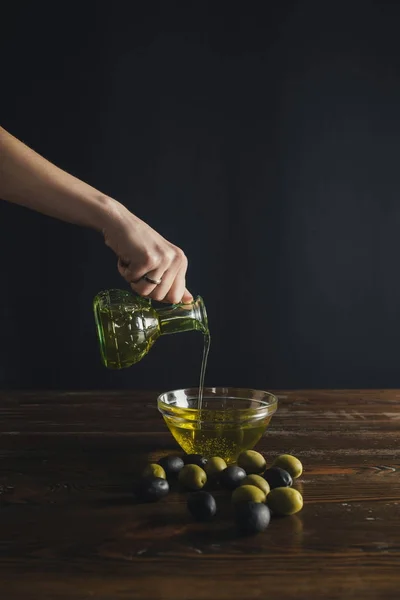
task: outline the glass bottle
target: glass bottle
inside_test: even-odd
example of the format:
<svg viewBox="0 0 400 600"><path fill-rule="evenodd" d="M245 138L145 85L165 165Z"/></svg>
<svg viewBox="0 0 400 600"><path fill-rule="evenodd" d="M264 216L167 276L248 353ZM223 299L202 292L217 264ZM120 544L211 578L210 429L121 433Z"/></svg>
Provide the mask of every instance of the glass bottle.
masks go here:
<svg viewBox="0 0 400 600"><path fill-rule="evenodd" d="M191 303L174 305L163 308L155 308L149 299L145 299L123 290L113 289L100 292L94 299L93 306L100 349L103 362L106 367L112 369L120 369L128 367L140 361L149 351L156 340L162 335L198 330L207 336L209 332L205 304L200 296Z"/></svg>

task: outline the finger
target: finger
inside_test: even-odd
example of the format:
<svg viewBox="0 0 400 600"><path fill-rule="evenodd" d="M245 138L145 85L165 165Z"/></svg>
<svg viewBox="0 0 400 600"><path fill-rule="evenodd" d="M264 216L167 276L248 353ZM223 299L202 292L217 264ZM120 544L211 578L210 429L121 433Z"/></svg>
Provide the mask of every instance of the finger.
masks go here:
<svg viewBox="0 0 400 600"><path fill-rule="evenodd" d="M186 275L188 263L186 256L185 256L182 251L181 255L179 268L167 294L166 295L163 300L165 302L170 302L175 304L182 303L185 294L186 286Z"/></svg>
<svg viewBox="0 0 400 600"><path fill-rule="evenodd" d="M161 261L159 261L159 265L153 266L150 262L142 265L140 268L137 267L133 264L124 260L120 257L118 260L118 269L121 275L129 282L137 283L148 273L156 270L161 272Z"/></svg>
<svg viewBox="0 0 400 600"><path fill-rule="evenodd" d="M141 278L135 280L135 276L132 271L129 264L119 259L117 267L120 274L130 285L133 291L137 293L142 296L147 296L151 294L156 287L156 285ZM156 280L156 276L161 270L159 272L155 271L152 272L154 280Z"/></svg>
<svg viewBox="0 0 400 600"><path fill-rule="evenodd" d="M157 285L151 294L151 298L157 301L164 301L164 299L168 293L175 279L179 269L179 266L173 264L163 275L161 284Z"/></svg>
<svg viewBox="0 0 400 600"><path fill-rule="evenodd" d="M153 297L155 299L153 294L159 286L157 283L152 282L147 279L140 278L139 280L130 280L131 287L134 291L143 296L149 297ZM159 280L163 281L165 274L165 269L162 267L159 268L146 273L147 277L155 282L159 281Z"/></svg>
<svg viewBox="0 0 400 600"><path fill-rule="evenodd" d="M183 294L184 288L180 297L174 292L171 296L169 293L172 286L180 270L185 275L187 267L187 261L186 257L181 249L172 246L170 249L171 251L172 260L170 266L164 275L161 284L152 292L151 297L158 301L163 301L175 303L180 303Z"/></svg>
<svg viewBox="0 0 400 600"><path fill-rule="evenodd" d="M131 265L130 263L124 261L120 258L118 258L117 267L118 270L121 276L129 283L130 283L135 280L135 277L132 270Z"/></svg>
<svg viewBox="0 0 400 600"><path fill-rule="evenodd" d="M186 284L185 279L185 269L180 269L177 273L175 278L171 285L169 290L163 300L165 302L176 304L181 303L183 298Z"/></svg>
<svg viewBox="0 0 400 600"><path fill-rule="evenodd" d="M186 289L185 290L182 299L182 303L189 303L193 302L194 299L192 294Z"/></svg>

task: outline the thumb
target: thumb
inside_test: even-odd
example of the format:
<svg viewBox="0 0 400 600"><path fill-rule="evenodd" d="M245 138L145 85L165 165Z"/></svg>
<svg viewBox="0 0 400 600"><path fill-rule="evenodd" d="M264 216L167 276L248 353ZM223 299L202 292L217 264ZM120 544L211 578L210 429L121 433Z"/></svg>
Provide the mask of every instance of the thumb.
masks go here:
<svg viewBox="0 0 400 600"><path fill-rule="evenodd" d="M189 303L193 302L193 297L191 293L186 289L185 290L184 294L182 298L182 303Z"/></svg>

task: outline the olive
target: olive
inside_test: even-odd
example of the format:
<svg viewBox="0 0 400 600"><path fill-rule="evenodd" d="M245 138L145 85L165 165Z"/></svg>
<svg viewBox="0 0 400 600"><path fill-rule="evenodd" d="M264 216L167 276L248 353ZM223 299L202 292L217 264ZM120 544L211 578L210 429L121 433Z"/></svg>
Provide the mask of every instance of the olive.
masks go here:
<svg viewBox="0 0 400 600"><path fill-rule="evenodd" d="M176 476L180 471L184 465L182 458L176 455L169 455L162 458L157 462L164 470L166 474L167 478Z"/></svg>
<svg viewBox="0 0 400 600"><path fill-rule="evenodd" d="M303 506L303 498L299 491L288 487L278 487L271 491L267 498L267 504L272 511L278 515L292 515L300 511Z"/></svg>
<svg viewBox="0 0 400 600"><path fill-rule="evenodd" d="M205 472L202 468L197 465L192 464L188 464L183 467L179 474L179 482L185 487L191 490L199 490L203 488L207 480L207 476Z"/></svg>
<svg viewBox="0 0 400 600"><path fill-rule="evenodd" d="M255 502L239 503L236 508L235 515L236 525L239 532L244 535L252 535L264 531L268 526L270 522L270 509L264 504Z"/></svg>
<svg viewBox="0 0 400 600"><path fill-rule="evenodd" d="M166 479L166 474L162 466L156 463L152 463L148 465L147 465L142 474L144 478L152 478L156 477L159 478Z"/></svg>
<svg viewBox="0 0 400 600"><path fill-rule="evenodd" d="M232 465L221 471L219 480L221 485L225 488L232 490L236 489L240 485L242 481L246 476L246 472L241 468L237 466Z"/></svg>
<svg viewBox="0 0 400 600"><path fill-rule="evenodd" d="M244 502L255 502L262 503L266 501L266 496L262 490L258 487L251 485L241 485L233 491L232 498L232 503L236 504Z"/></svg>
<svg viewBox="0 0 400 600"><path fill-rule="evenodd" d="M215 498L209 493L204 491L199 491L201 492L196 492L190 495L187 502L187 506L189 511L196 520L201 521L206 521L211 519L215 514L217 509L216 504Z"/></svg>
<svg viewBox="0 0 400 600"><path fill-rule="evenodd" d="M290 474L293 479L300 477L303 471L303 466L299 459L291 455L287 454L282 454L275 459L272 466L280 467L285 470Z"/></svg>
<svg viewBox="0 0 400 600"><path fill-rule="evenodd" d="M157 501L166 496L169 492L169 485L165 478L155 477L151 479L143 479L140 484L138 492L139 497L143 500L149 502L153 502Z"/></svg>
<svg viewBox="0 0 400 600"><path fill-rule="evenodd" d="M262 476L255 474L251 474L246 477L241 483L242 487L244 485L248 485L255 486L262 490L264 493L266 497L270 491L270 487L267 481Z"/></svg>
<svg viewBox="0 0 400 600"><path fill-rule="evenodd" d="M225 460L219 457L213 457L209 459L205 468L206 473L208 478L213 478L217 477L220 472L227 468L227 464L226 464Z"/></svg>
<svg viewBox="0 0 400 600"><path fill-rule="evenodd" d="M205 457L199 454L188 454L183 457L184 463L185 464L194 464L204 468L208 461Z"/></svg>
<svg viewBox="0 0 400 600"><path fill-rule="evenodd" d="M263 456L259 453L250 449L239 454L237 461L237 465L245 470L247 474L255 474L260 473L264 471L266 467L266 462Z"/></svg>
<svg viewBox="0 0 400 600"><path fill-rule="evenodd" d="M264 477L268 483L271 490L278 487L291 487L293 482L291 475L286 471L278 467L271 467L264 472Z"/></svg>

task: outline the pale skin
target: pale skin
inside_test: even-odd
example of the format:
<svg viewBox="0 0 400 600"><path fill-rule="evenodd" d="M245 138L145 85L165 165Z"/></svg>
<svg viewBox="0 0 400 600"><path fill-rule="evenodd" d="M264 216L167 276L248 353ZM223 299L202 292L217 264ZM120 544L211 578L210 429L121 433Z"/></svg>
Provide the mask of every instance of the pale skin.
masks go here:
<svg viewBox="0 0 400 600"><path fill-rule="evenodd" d="M118 259L118 271L131 286L133 290L142 296L169 303L190 302L193 298L186 288L187 259L182 250L165 239L148 225L132 213L123 205L54 165L0 127L0 199L20 205L63 221L90 228L102 233L106 245L114 251ZM155 285L143 279L144 274L156 281L163 279L159 285Z"/></svg>

